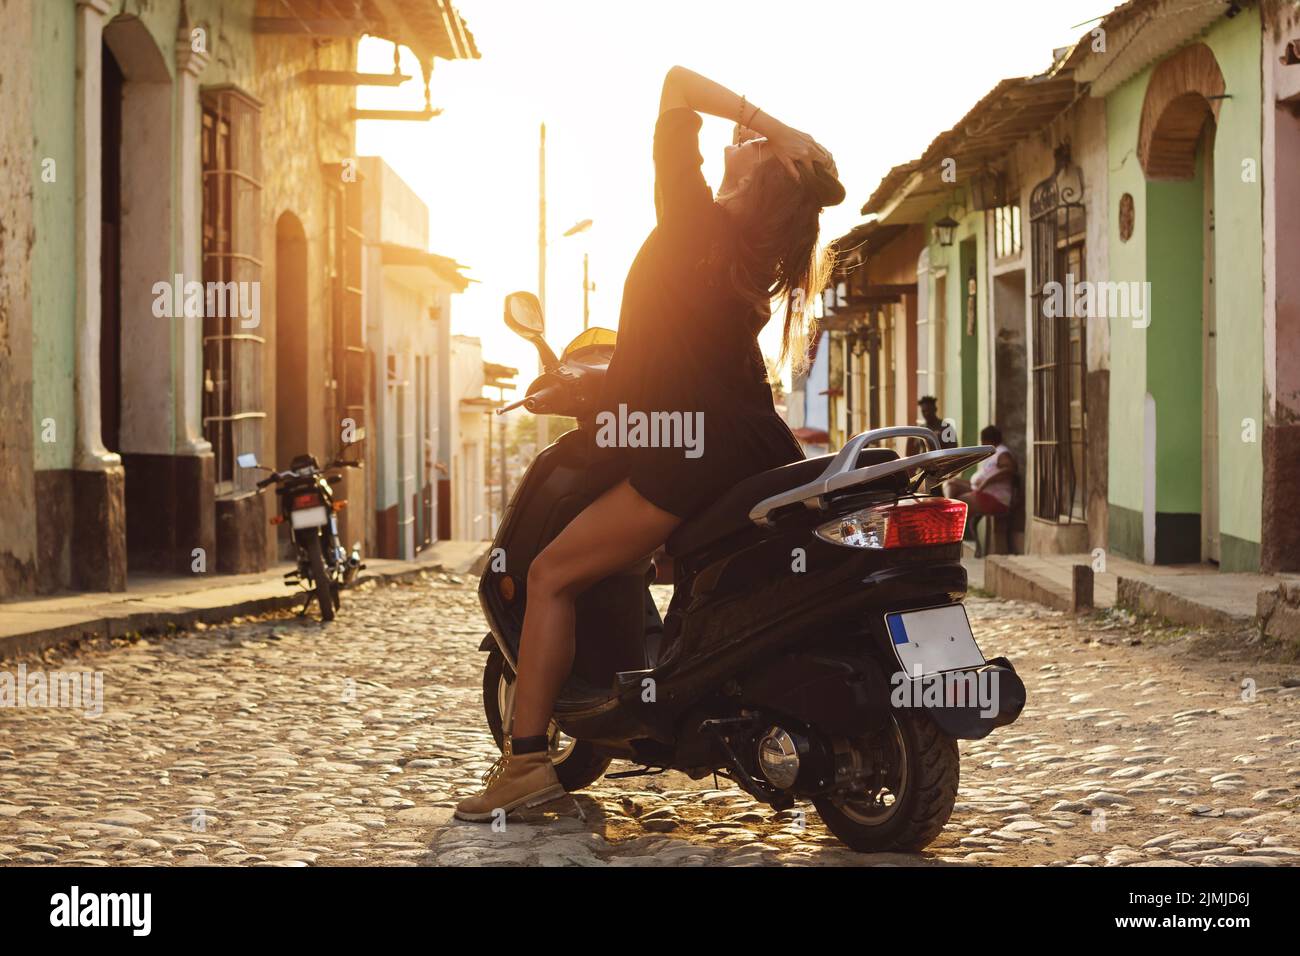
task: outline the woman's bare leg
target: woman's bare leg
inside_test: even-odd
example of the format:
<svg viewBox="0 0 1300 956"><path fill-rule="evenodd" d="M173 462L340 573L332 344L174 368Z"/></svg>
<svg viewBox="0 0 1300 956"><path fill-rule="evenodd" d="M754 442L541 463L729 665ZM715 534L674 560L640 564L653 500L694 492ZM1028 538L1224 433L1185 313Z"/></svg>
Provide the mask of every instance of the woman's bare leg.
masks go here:
<svg viewBox="0 0 1300 956"><path fill-rule="evenodd" d="M674 531L681 519L653 505L632 488L628 481L621 481L586 508L535 558L528 573L527 601L518 662L513 737L545 736L552 715L554 702L571 671L575 650L575 600L586 588L605 577L651 554Z"/></svg>

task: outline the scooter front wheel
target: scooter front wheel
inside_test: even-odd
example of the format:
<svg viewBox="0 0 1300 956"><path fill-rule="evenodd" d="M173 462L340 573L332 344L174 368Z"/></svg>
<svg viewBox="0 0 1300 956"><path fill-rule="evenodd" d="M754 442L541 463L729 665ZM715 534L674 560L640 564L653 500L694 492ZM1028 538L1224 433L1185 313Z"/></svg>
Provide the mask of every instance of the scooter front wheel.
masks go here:
<svg viewBox="0 0 1300 956"><path fill-rule="evenodd" d="M814 798L814 805L830 832L851 848L860 852L916 852L925 848L939 835L951 814L958 790L960 757L957 742L943 733L926 714L899 710L892 715L890 726L875 736L852 741L853 759L873 771L874 782L855 791Z"/></svg>
<svg viewBox="0 0 1300 956"><path fill-rule="evenodd" d="M553 720L547 731L551 756L557 776L567 792L574 792L590 785L602 777L611 760L598 754L590 744L565 736ZM513 712L514 675L499 650L495 648L489 653L483 673L483 699L485 713L490 730L498 748L504 750L504 736L505 716Z"/></svg>
<svg viewBox="0 0 1300 956"><path fill-rule="evenodd" d="M307 545L309 564L317 600L321 612L322 620L328 622L333 620L338 605L336 595L325 564L319 537L313 535L309 540Z"/></svg>

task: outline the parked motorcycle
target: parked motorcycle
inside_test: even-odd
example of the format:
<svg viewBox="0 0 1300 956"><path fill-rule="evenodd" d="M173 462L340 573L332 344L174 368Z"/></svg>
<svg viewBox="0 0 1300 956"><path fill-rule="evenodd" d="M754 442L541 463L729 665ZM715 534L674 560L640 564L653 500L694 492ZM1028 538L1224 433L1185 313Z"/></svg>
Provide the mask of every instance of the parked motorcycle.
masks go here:
<svg viewBox="0 0 1300 956"><path fill-rule="evenodd" d="M919 851L936 838L951 814L959 784L958 739L979 739L1020 716L1025 687L1006 658L985 660L974 639L963 604L968 581L960 560L966 505L930 491L994 452L990 446L943 449L928 428L896 427L860 433L835 454L796 462L749 477L675 531L665 548L674 559L674 595L662 620L647 586L654 577L649 558L594 585L576 601L576 660L549 727L551 758L566 790L577 791L600 778L614 758L640 765L611 778L680 770L697 779L716 772L778 810L809 799L832 833L856 851ZM479 649L488 652L483 678L484 709L499 748L512 723L516 663L531 561L603 489L592 439L601 383L614 349L615 333L597 328L583 333L557 357L546 344L540 303L528 292L506 297L505 323L538 348L544 370L517 403L533 413L572 416L580 424L539 453L526 471L503 517L478 593L490 630ZM918 437L931 449L904 459L875 441Z"/></svg>
<svg viewBox="0 0 1300 956"><path fill-rule="evenodd" d="M236 459L240 467L271 471L269 476L257 482L259 492L274 484L279 501L278 514L270 520L273 526L288 522L297 554L297 569L285 574L286 587L302 586L306 593L300 616L307 613L314 599L319 606L323 621L332 621L340 605L340 590L352 583L357 573L365 567L361 560L359 541L349 552L341 545L338 535L337 512L347 505L346 499L335 500L332 485L342 480L342 474L326 475L327 471L338 468L360 468L360 462L337 457L322 469L311 454L296 455L286 470L278 471L259 465L254 454L243 454Z"/></svg>

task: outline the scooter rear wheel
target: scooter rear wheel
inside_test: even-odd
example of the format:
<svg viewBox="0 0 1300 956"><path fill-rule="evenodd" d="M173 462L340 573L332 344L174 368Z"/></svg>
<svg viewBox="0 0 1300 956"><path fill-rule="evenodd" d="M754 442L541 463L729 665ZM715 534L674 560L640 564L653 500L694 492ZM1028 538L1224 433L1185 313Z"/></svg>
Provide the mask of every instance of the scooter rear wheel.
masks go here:
<svg viewBox="0 0 1300 956"><path fill-rule="evenodd" d="M853 748L887 760L884 785L874 793L838 794L813 799L814 805L831 834L858 852L916 852L925 848L939 835L952 812L958 790L960 757L956 741L942 733L930 718L921 712L899 711L893 714L893 726L873 739L855 740Z"/></svg>
<svg viewBox="0 0 1300 956"><path fill-rule="evenodd" d="M548 731L552 759L557 776L567 792L574 792L589 786L603 776L611 760L598 754L590 744L562 735L553 721ZM483 699L485 713L490 730L498 748L504 750L503 716L512 706L514 675L499 650L494 648L489 654L483 673Z"/></svg>

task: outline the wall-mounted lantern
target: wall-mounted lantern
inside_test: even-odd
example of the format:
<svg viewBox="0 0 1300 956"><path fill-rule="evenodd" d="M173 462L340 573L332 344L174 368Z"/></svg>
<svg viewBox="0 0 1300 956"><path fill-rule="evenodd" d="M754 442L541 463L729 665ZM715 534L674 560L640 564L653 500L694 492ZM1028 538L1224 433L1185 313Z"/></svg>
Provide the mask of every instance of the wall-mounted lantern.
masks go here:
<svg viewBox="0 0 1300 956"><path fill-rule="evenodd" d="M880 332L869 319L856 325L849 331L846 337L852 354L856 357L861 357L869 352L874 352L879 349L881 342Z"/></svg>
<svg viewBox="0 0 1300 956"><path fill-rule="evenodd" d="M984 168L972 178L970 184L971 208L977 211L988 211L1008 204L1008 186L1006 174L999 170Z"/></svg>
<svg viewBox="0 0 1300 956"><path fill-rule="evenodd" d="M933 224L933 237L942 247L951 247L954 241L955 233L959 223L948 214Z"/></svg>

